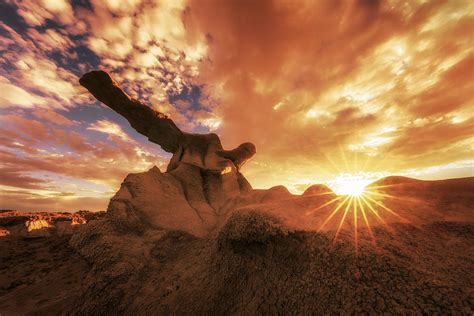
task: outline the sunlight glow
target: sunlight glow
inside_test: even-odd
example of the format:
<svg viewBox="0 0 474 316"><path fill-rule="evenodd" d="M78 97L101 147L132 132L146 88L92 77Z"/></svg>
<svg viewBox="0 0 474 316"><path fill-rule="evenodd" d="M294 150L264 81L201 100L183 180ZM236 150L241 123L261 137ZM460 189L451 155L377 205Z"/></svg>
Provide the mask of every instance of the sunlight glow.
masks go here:
<svg viewBox="0 0 474 316"><path fill-rule="evenodd" d="M6 229L0 228L0 237L2 237L10 235L10 231L9 231Z"/></svg>
<svg viewBox="0 0 474 316"><path fill-rule="evenodd" d="M358 182L346 182L342 184L341 189L340 189L343 194L354 196L360 196L364 191L364 187L366 186Z"/></svg>
<svg viewBox="0 0 474 316"><path fill-rule="evenodd" d="M334 232L333 245L341 238L345 239L349 237L353 240L356 256L361 248L361 240L368 241L377 247L376 233L372 228L381 224L386 231L393 232L393 227L388 223L394 222L410 223L410 221L402 216L395 210L389 207L389 200L406 199L401 196L393 196L384 190L397 184L376 184L377 180L385 176L384 172L365 171L369 160L367 159L359 165L356 151L349 157L341 146L339 164L326 157L329 162L334 166L337 176L325 183L337 195L306 212L307 216L322 212L326 212L318 231L326 230ZM376 169L379 164L372 164L371 171Z"/></svg>
<svg viewBox="0 0 474 316"><path fill-rule="evenodd" d="M333 180L327 183L330 188L338 195L359 196L364 193L365 187L372 182L372 179L368 179L365 175L361 174L351 175L353 174L341 174Z"/></svg>
<svg viewBox="0 0 474 316"><path fill-rule="evenodd" d="M375 224L374 220L379 221L388 231L392 232L392 227L389 226L383 217L389 215L397 217L404 223L410 223L410 221L400 215L394 210L388 207L382 200L385 199L397 199L403 197L396 197L376 191L379 189L392 186L394 185L374 186L372 185L365 188L367 184L362 180L354 180L355 177L348 179L347 176L340 178L332 183L334 189L337 183L339 196L306 213L309 215L315 211L319 210L334 203L334 206L318 230L320 231L330 222L334 219L332 226L336 225L333 241L334 245L337 241L341 231L348 228L353 230L353 237L356 255L359 253L359 229L367 229L368 235L372 244L376 245L376 239L371 227Z"/></svg>
<svg viewBox="0 0 474 316"><path fill-rule="evenodd" d="M25 226L27 227L28 232L31 232L35 230L39 230L45 228L49 228L53 226L46 220L44 219L33 219L25 222Z"/></svg>

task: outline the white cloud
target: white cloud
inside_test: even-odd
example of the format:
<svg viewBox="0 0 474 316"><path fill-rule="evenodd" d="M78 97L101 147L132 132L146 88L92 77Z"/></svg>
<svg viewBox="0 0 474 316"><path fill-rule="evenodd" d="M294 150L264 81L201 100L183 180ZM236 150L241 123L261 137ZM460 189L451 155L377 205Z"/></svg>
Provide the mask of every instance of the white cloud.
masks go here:
<svg viewBox="0 0 474 316"><path fill-rule="evenodd" d="M30 93L19 87L11 83L6 77L0 76L0 91L2 91L0 95L0 107L3 108L19 106L28 108L33 107L36 105L43 105L46 101L40 97Z"/></svg>
<svg viewBox="0 0 474 316"><path fill-rule="evenodd" d="M91 125L86 129L91 130L98 131L100 132L117 136L122 139L125 140L130 140L129 136L125 133L119 125L109 121L105 120L99 120Z"/></svg>

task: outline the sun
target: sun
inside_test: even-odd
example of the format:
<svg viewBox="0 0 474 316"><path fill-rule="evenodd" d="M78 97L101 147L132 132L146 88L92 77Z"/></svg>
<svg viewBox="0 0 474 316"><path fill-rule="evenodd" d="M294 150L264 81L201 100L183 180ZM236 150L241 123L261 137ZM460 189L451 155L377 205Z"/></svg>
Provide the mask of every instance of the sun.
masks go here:
<svg viewBox="0 0 474 316"><path fill-rule="evenodd" d="M364 192L365 188L372 180L366 178L364 175L356 174L340 174L333 180L328 182L328 184L334 192L338 195L347 195L355 197L361 196Z"/></svg>
<svg viewBox="0 0 474 316"><path fill-rule="evenodd" d="M365 186L358 182L353 182L349 181L341 184L341 188L339 189L342 194L340 195L349 195L355 197L362 195L364 191Z"/></svg>
<svg viewBox="0 0 474 316"><path fill-rule="evenodd" d="M325 183L338 195L307 213L315 212L325 207L332 205L331 210L326 218L319 227L317 231L320 231L330 222L336 221L337 228L334 233L333 244L337 241L339 235L345 223L349 225L345 227L353 227L354 237L354 244L356 255L358 255L359 249L359 230L362 225L366 227L372 243L376 244L375 236L372 231L372 225L371 221L375 220L380 222L386 229L391 229L384 218L384 214L390 214L396 216L403 222L410 223L407 219L401 216L385 204L383 200L396 197L383 193L380 189L392 186L390 185L374 186L374 181L370 174L362 172L356 173L342 173Z"/></svg>
<svg viewBox="0 0 474 316"><path fill-rule="evenodd" d="M384 192L390 185L382 185L377 183L377 180L388 176L389 172L376 171L380 161L370 166L369 171L366 168L370 162L368 155L362 166L358 166L357 161L357 152L353 156L352 167L351 167L341 146L341 155L344 169L340 168L338 163L334 162L326 155L324 155L334 169L334 173L330 173L331 178L324 183L337 195L306 212L309 215L318 212L328 212L316 229L320 231L327 229L334 232L333 241L333 245L337 242L339 235L342 230L348 230L353 232L354 249L357 256L359 253L359 229L367 229L371 244L376 245L376 234L372 231L372 227L379 224L391 233L393 229L385 217L387 214L391 217L396 216L401 222L410 223L410 221L397 213L397 211L389 207L386 202L391 199L400 199Z"/></svg>

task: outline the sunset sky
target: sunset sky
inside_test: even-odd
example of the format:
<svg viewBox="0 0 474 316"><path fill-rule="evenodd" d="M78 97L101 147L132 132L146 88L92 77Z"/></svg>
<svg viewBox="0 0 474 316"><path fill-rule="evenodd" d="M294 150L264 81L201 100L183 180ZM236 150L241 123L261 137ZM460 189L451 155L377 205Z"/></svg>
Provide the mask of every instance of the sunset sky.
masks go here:
<svg viewBox="0 0 474 316"><path fill-rule="evenodd" d="M257 154L242 170L255 189L282 184L297 194L313 183L326 183L336 190L341 178L369 182L388 175L403 175L423 179L437 179L474 176L474 0L431 1L414 0L306 1L216 1L66 0L5 1L0 4L0 156L0 209L47 211L88 209L105 211L108 201L128 173L144 171L156 165L164 172L170 156L131 128L126 120L95 100L77 81L81 75L93 69L104 69L132 96L167 114L185 131L202 133L215 132L221 137L224 147L229 149L249 140L257 146Z"/></svg>

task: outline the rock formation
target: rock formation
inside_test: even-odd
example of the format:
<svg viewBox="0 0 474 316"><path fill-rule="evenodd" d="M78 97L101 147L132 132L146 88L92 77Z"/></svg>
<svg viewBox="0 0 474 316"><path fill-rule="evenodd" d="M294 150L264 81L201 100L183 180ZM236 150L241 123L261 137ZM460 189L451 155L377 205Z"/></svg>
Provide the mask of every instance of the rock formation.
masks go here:
<svg viewBox="0 0 474 316"><path fill-rule="evenodd" d="M244 143L232 150L224 150L218 137L215 133L205 134L192 134L181 131L169 117L132 98L124 92L108 74L102 71L93 71L84 75L80 80L80 84L86 88L100 101L127 119L133 128L138 132L148 137L150 141L159 145L166 151L173 154L172 158L167 171L172 171L176 169L182 164L188 164L196 166L205 171L222 175L231 173L232 177L236 177L242 165L252 157L256 152L255 146L251 143ZM241 190L248 190L248 181L240 184Z"/></svg>
<svg viewBox="0 0 474 316"><path fill-rule="evenodd" d="M85 224L89 221L97 219L104 215L106 212L91 212L84 210L78 211L74 213L64 212L23 212L11 210L0 211L0 236L7 236L27 238L34 238L50 236L58 236L71 235L78 229L80 225Z"/></svg>
<svg viewBox="0 0 474 316"><path fill-rule="evenodd" d="M157 227L164 227L170 229L183 229L200 236L214 228L221 208L231 199L252 188L239 169L257 152L253 143L244 143L232 150L224 150L217 134L192 134L181 131L169 117L130 97L118 85L108 74L102 71L93 71L84 75L80 80L80 84L86 88L100 101L127 119L133 128L166 151L173 154L165 174L154 168L142 179L148 183L145 187L136 186L136 175L130 175L124 182L121 189L110 203L109 213L134 213L134 216L145 216L149 222ZM195 223L200 221L202 225Z"/></svg>

